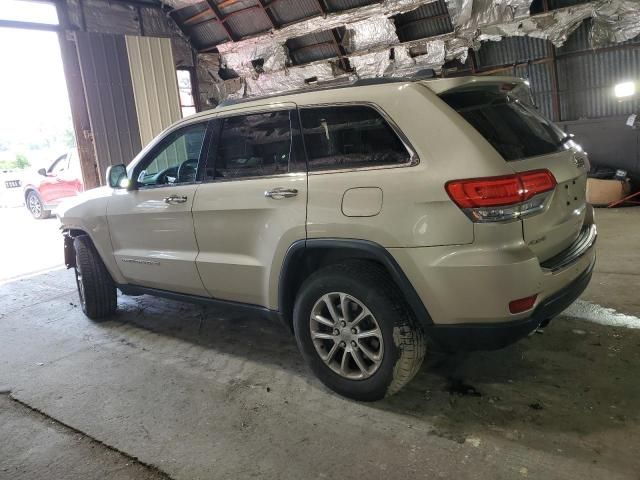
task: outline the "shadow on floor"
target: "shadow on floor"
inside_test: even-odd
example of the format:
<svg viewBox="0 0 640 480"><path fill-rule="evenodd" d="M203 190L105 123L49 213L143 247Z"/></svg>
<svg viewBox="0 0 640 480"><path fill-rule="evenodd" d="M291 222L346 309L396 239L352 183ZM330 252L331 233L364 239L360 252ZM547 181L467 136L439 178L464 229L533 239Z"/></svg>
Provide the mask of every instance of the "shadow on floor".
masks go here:
<svg viewBox="0 0 640 480"><path fill-rule="evenodd" d="M367 406L402 414L434 424L434 433L460 442L480 432L521 440L538 448L563 451L574 447L563 438L594 435L592 444L581 445L592 453L607 449L605 443L623 431L628 439L618 449L632 448L639 443L640 379L640 331L603 326L559 316L542 334L537 334L503 350L492 352L477 352L461 355L430 354L416 378L398 395ZM236 355L258 363L275 365L303 378L312 379L312 375L303 364L293 338L282 325L259 318L236 316L213 309L143 296L135 298L121 298L119 320L161 334L178 338L221 353Z"/></svg>

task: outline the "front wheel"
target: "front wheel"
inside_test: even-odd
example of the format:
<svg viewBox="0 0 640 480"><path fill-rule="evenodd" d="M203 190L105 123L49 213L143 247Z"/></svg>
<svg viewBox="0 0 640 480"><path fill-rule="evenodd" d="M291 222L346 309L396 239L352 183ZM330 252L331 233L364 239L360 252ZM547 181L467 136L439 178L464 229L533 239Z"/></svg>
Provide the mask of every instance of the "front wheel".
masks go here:
<svg viewBox="0 0 640 480"><path fill-rule="evenodd" d="M30 191L27 196L26 202L27 207L34 218L39 219L46 219L51 215L51 211L45 209L43 204L38 194L34 191Z"/></svg>
<svg viewBox="0 0 640 480"><path fill-rule="evenodd" d="M82 309L86 316L94 320L102 319L114 313L117 306L117 294L115 285L109 273L88 236L82 236L74 238L74 247L76 255L75 277Z"/></svg>
<svg viewBox="0 0 640 480"><path fill-rule="evenodd" d="M327 266L311 275L302 286L296 300L294 310L294 329L298 345L305 359L318 378L331 389L344 396L358 400L375 401L395 393L410 381L420 368L426 349L424 335L397 288L382 268L375 263L362 261Z"/></svg>

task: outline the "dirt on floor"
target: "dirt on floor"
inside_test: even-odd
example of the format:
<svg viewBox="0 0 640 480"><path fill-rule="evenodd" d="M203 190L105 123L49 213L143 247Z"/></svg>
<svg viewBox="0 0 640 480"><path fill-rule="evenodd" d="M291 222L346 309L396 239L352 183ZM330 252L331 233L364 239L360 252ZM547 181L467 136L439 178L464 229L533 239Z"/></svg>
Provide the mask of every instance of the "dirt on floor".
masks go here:
<svg viewBox="0 0 640 480"><path fill-rule="evenodd" d="M107 480L166 480L167 476L153 468L141 464L135 460L100 443L10 398L8 394L0 394L0 437L2 441L0 451L0 478L15 480L100 478Z"/></svg>
<svg viewBox="0 0 640 480"><path fill-rule="evenodd" d="M431 421L434 426L433 433L460 442L472 442L488 434L535 449L583 460L640 475L640 458L637 454L640 438L640 330L607 327L561 316L543 332L499 352L481 352L460 356L433 356L421 371L417 379L409 385L407 394L388 399L385 407Z"/></svg>

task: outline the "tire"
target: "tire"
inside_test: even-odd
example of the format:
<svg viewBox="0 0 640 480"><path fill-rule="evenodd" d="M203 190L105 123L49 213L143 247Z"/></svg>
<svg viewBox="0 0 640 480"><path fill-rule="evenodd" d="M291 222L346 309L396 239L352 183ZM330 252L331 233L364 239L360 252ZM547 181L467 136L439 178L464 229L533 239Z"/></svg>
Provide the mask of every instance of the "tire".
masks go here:
<svg viewBox="0 0 640 480"><path fill-rule="evenodd" d="M115 312L117 305L116 287L104 264L88 236L84 235L74 238L74 246L76 257L75 273L81 307L86 316L93 320L98 320L110 316Z"/></svg>
<svg viewBox="0 0 640 480"><path fill-rule="evenodd" d="M52 211L44 209L44 206L39 196L35 191L31 190L27 195L26 200L26 205L28 209L32 215L35 219L45 219L50 217Z"/></svg>
<svg viewBox="0 0 640 480"><path fill-rule="evenodd" d="M351 261L322 268L307 278L301 287L294 304L293 321L296 340L303 357L317 377L328 387L343 396L362 401L375 401L394 394L410 381L419 370L426 351L426 344L424 334L396 286L382 268L373 262L361 261ZM326 302L334 303L334 312L340 321L337 329ZM343 304L350 313L345 318ZM323 321L312 320L312 314ZM362 315L363 320L356 324Z"/></svg>

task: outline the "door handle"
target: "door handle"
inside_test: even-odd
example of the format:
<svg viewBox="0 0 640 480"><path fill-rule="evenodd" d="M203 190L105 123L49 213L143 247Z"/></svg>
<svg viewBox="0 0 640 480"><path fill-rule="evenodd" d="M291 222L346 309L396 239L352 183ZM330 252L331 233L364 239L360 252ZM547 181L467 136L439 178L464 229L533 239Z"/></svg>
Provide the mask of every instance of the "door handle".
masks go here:
<svg viewBox="0 0 640 480"><path fill-rule="evenodd" d="M265 197L275 199L281 199L293 197L297 196L299 190L295 189L286 188L278 187L264 192Z"/></svg>
<svg viewBox="0 0 640 480"><path fill-rule="evenodd" d="M179 204L186 203L187 199L187 196L172 195L164 198L164 202L167 204Z"/></svg>

